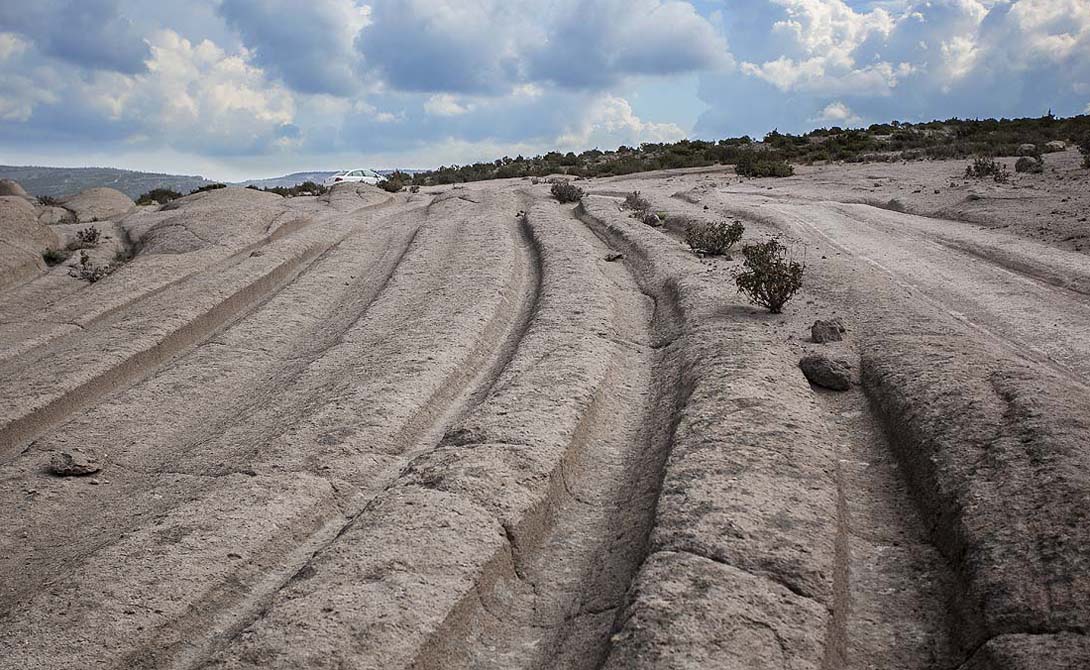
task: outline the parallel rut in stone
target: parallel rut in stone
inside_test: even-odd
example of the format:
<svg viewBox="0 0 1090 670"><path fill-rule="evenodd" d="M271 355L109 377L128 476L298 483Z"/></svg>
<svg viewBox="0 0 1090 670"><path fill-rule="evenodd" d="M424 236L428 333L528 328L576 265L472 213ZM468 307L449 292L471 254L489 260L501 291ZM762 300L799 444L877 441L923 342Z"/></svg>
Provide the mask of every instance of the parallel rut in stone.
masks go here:
<svg viewBox="0 0 1090 670"><path fill-rule="evenodd" d="M611 250L579 221L572 221L572 231L590 241L613 288L613 358L610 371L578 429L563 477L563 485L552 505L552 528L533 546L518 545L514 557L518 580L500 581L480 594L479 618L460 654L472 668L537 668L578 669L598 667L606 656L614 621L630 581L643 560L672 430L677 375L669 359L669 348L656 339L656 319L666 318L667 310L658 310L623 263L603 261Z"/></svg>

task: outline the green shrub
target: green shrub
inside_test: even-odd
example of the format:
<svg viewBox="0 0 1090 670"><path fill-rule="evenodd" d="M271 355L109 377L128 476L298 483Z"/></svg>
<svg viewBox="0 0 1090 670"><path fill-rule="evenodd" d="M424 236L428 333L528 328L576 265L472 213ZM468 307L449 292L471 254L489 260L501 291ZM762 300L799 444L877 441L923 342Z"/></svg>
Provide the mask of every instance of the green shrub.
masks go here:
<svg viewBox="0 0 1090 670"><path fill-rule="evenodd" d="M45 263L49 266L54 266L64 262L70 255L67 250L50 248L42 252L42 257Z"/></svg>
<svg viewBox="0 0 1090 670"><path fill-rule="evenodd" d="M1027 156L1023 156L1018 159L1015 164L1015 171L1019 173L1033 173L1038 174L1043 172L1044 164L1043 159Z"/></svg>
<svg viewBox="0 0 1090 670"><path fill-rule="evenodd" d="M172 200L182 197L181 193L165 188L156 188L140 196L136 201L136 205L146 205L157 204L162 205Z"/></svg>
<svg viewBox="0 0 1090 670"><path fill-rule="evenodd" d="M215 190L226 188L226 184L220 183L216 183L212 184L204 185L190 191L189 195Z"/></svg>
<svg viewBox="0 0 1090 670"><path fill-rule="evenodd" d="M745 229L743 224L739 222L717 222L713 223L691 223L686 230L686 242L694 252L698 252L710 255L722 255L728 253L732 246L741 239Z"/></svg>
<svg viewBox="0 0 1090 670"><path fill-rule="evenodd" d="M738 290L753 303L764 307L773 313L780 313L783 307L801 287L804 268L802 264L788 257L786 247L773 237L765 242L746 245L741 250L745 260L743 270L735 275Z"/></svg>
<svg viewBox="0 0 1090 670"><path fill-rule="evenodd" d="M794 175L793 166L784 160L760 156L757 152L749 151L739 155L735 167L736 173L742 176L751 177L788 177Z"/></svg>
<svg viewBox="0 0 1090 670"><path fill-rule="evenodd" d="M583 190L567 181L556 181L551 188L551 193L559 202L564 203L579 202L584 195Z"/></svg>
<svg viewBox="0 0 1090 670"><path fill-rule="evenodd" d="M412 179L409 175L396 171L378 183L378 187L389 192L394 193L401 191L404 187L412 182Z"/></svg>
<svg viewBox="0 0 1090 670"><path fill-rule="evenodd" d="M990 176L998 183L1006 183L1009 179L1009 173L1004 165L991 158L977 156L970 165L966 167L965 178L973 178L982 179Z"/></svg>

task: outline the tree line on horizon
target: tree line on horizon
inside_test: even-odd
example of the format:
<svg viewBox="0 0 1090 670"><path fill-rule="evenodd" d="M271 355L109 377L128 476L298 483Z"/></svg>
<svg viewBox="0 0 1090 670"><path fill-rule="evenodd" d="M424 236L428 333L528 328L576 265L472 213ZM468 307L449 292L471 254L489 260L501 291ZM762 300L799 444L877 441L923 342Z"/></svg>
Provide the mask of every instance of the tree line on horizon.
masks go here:
<svg viewBox="0 0 1090 670"><path fill-rule="evenodd" d="M711 166L718 164L739 164L757 167L752 176L784 176L759 174L789 163L812 164L822 162L883 162L907 160L956 159L978 156L992 157L1017 156L1022 144L1036 144L1043 152L1048 142L1059 140L1083 145L1090 143L1090 114L1059 119L1050 113L1042 117L1017 119L952 119L915 123L894 121L858 129L822 128L798 135L772 130L759 142L748 136L709 141L685 139L671 143L645 143L635 147L621 146L612 151L592 149L580 153L555 151L532 157L505 157L489 162L446 166L413 174L397 173L391 175L401 183L423 186L507 178L538 177L561 174L584 178L622 175L653 170Z"/></svg>

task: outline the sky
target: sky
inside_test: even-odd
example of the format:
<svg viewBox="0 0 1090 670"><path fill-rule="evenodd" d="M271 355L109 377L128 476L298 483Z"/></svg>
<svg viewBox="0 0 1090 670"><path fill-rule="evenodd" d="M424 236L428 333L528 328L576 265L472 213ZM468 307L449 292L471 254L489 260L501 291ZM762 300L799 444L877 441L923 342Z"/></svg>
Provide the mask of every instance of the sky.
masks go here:
<svg viewBox="0 0 1090 670"><path fill-rule="evenodd" d="M155 0L0 0L0 164L118 167L238 180L300 171L356 167L425 168L558 150L571 151L691 138L708 139L884 122L960 118L1090 114L1090 0L188 0L184 3Z"/></svg>

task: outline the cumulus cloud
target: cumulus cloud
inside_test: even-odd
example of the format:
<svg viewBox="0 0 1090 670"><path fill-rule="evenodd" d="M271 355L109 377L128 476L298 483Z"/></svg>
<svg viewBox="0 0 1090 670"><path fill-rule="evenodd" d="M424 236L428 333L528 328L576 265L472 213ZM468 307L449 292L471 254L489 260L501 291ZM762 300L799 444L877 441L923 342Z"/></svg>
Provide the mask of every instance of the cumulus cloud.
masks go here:
<svg viewBox="0 0 1090 670"><path fill-rule="evenodd" d="M353 42L357 34L369 21L369 8L357 5L354 0L313 0L304 6L293 0L224 0L218 9L231 27L238 31L247 47L253 51L255 63L281 78L290 88L303 93L323 93L343 96L350 94L359 87L354 70L356 57L353 48Z"/></svg>
<svg viewBox="0 0 1090 670"><path fill-rule="evenodd" d="M829 104L815 117L810 120L821 123L828 123L839 126L849 126L861 124L862 119L857 115L846 105L842 102L837 101Z"/></svg>
<svg viewBox="0 0 1090 670"><path fill-rule="evenodd" d="M8 2L0 3L0 29L24 35L42 53L78 67L104 69L127 73L142 72L149 52L142 35L130 19L122 14L117 0L36 0L24 3Z"/></svg>
<svg viewBox="0 0 1090 670"><path fill-rule="evenodd" d="M645 122L635 114L629 102L623 98L606 93L593 99L579 122L556 138L556 144L560 149L578 150L593 146L612 148L622 145L638 145L645 142L673 142L685 137L685 133L677 124Z"/></svg>
<svg viewBox="0 0 1090 670"><path fill-rule="evenodd" d="M545 82L572 88L606 88L627 75L665 75L724 67L731 62L726 42L708 20L697 13L691 4L677 0L564 0L551 3L509 2L505 0L374 0L372 24L363 30L356 43L367 68L375 70L391 87L406 91L499 95L526 83Z"/></svg>

